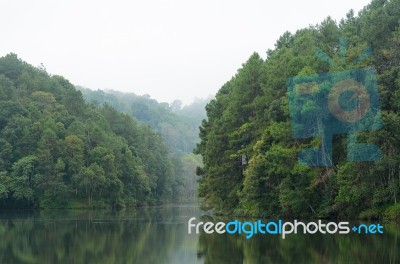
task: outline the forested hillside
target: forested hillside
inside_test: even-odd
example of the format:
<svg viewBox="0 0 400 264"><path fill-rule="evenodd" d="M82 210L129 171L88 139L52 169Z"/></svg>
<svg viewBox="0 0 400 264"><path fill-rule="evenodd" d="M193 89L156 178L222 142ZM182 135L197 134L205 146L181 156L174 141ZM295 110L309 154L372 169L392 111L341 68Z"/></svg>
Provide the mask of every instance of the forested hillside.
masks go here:
<svg viewBox="0 0 400 264"><path fill-rule="evenodd" d="M170 105L166 103L160 103L146 95L144 96L139 96L133 93L126 93L110 90L107 91L97 90L96 91L77 86L77 89L81 91L85 99L100 108L105 104L111 105L120 112L126 113L142 123L147 124L160 133L169 149L170 155L172 159L172 164L174 168L174 177L176 181L176 193L178 198L176 202L186 203L197 201L198 178L196 176L195 171L196 167L202 164L200 155L193 155L193 150L195 146L199 141L198 128L202 120L206 117L205 108L208 99L197 99L189 105L182 106L182 102L176 100Z"/></svg>
<svg viewBox="0 0 400 264"><path fill-rule="evenodd" d="M61 76L51 76L41 68L36 68L22 61L14 54L0 58L0 139L1 144L0 155L0 208L39 208L114 207L120 207L171 202L177 199L181 185L175 177L177 168L173 166L172 158L160 134L149 127L139 123L126 114L119 113L113 108L107 105L96 107L85 102L81 94L74 86Z"/></svg>
<svg viewBox="0 0 400 264"><path fill-rule="evenodd" d="M126 113L138 120L149 125L163 135L167 144L173 152L179 154L192 153L194 147L199 141L198 128L202 120L206 116L204 108L208 100L198 99L191 104L183 107L181 102L177 100L172 103L171 106L167 103L160 103L148 96L139 96L133 93L126 93L110 90L106 91L98 90L95 91L77 86L77 88L81 91L85 99L97 106L101 106L105 103L109 104L119 111Z"/></svg>
<svg viewBox="0 0 400 264"><path fill-rule="evenodd" d="M273 50L268 50L266 60L255 53L243 64L234 77L223 85L215 97L207 106L207 119L203 121L200 131L201 140L195 151L203 156L204 166L196 171L201 177L199 193L204 199L203 208L213 209L215 213L275 217L353 217L368 218L385 217L394 218L400 215L400 117L400 0L374 0L356 16L352 10L338 23L329 18L315 26L299 30L294 34L286 32L277 41ZM374 67L377 71L381 115L383 126L380 130L358 133L359 141L376 144L383 155L379 161L349 161L346 157L346 136L336 135L333 142L333 167L310 167L298 162L298 155L302 149L320 144L318 137L301 140L293 139L287 91L287 82L290 77L365 68ZM340 38L347 41L345 56L339 45ZM320 59L323 51L329 58ZM303 111L313 111L310 106ZM368 46L373 51L369 55Z"/></svg>

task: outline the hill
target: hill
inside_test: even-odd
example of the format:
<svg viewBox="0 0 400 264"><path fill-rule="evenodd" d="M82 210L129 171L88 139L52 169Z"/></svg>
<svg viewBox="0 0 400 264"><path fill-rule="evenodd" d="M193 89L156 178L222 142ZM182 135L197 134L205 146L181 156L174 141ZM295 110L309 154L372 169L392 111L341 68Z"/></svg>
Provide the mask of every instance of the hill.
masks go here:
<svg viewBox="0 0 400 264"><path fill-rule="evenodd" d="M2 147L0 151L0 208L58 208L91 207L123 207L172 202L178 198L180 182L175 177L177 168L173 164L173 158L159 133L149 127L118 111L108 105L97 107L85 102L81 93L63 77L50 75L41 68L34 67L21 60L14 54L10 54L0 59L0 140Z"/></svg>
<svg viewBox="0 0 400 264"><path fill-rule="evenodd" d="M397 218L400 214L399 200L400 196L400 113L400 29L399 25L400 0L374 0L356 16L352 10L338 23L329 17L317 25L299 30L295 33L286 32L277 41L273 50L268 50L265 60L255 53L249 58L232 78L222 86L215 98L207 106L207 120L203 121L200 131L201 141L195 151L203 156L204 166L198 169L198 174L202 176L199 191L204 200L203 207L213 209L215 213L276 217L376 218L380 217ZM330 103L306 102L299 98L289 102L288 90L291 80L309 80L320 81L316 87L324 93L337 82L345 80L349 74L357 74L358 81L378 91L380 104L374 99L367 103L376 114L364 124L344 121L342 128L354 131L352 138L339 133L332 138L320 137L327 132L316 126L332 118L325 106ZM325 166L309 166L297 161L301 152L305 159L318 154L322 155L323 160L312 161ZM375 153L381 153L381 158L365 156L357 148L373 149L365 142L380 147ZM306 139L294 138L296 131L304 131L311 135ZM372 122L378 124L381 119L383 126L378 131L365 125ZM349 113L357 106L343 105ZM355 113L365 113L361 106ZM326 160L333 153L333 160ZM357 140L365 145L356 145ZM321 145L320 152L315 152ZM373 85L376 78L377 86Z"/></svg>
<svg viewBox="0 0 400 264"><path fill-rule="evenodd" d="M110 90L105 91L101 90L92 90L77 86L77 89L81 91L85 99L97 106L101 106L105 103L109 104L119 111L128 114L141 122L147 124L162 134L167 144L174 153L181 155L185 153L192 153L195 146L199 141L198 128L202 120L206 117L205 110L205 106L209 100L196 99L192 104L183 107L180 101L174 101L171 106L167 103L160 103L146 95L140 96L133 93L127 93Z"/></svg>

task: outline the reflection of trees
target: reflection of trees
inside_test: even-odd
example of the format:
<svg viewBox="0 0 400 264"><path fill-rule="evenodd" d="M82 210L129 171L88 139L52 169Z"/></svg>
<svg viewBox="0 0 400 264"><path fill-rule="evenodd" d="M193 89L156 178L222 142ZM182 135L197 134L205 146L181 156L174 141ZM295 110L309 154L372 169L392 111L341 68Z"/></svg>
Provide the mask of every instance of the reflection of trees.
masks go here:
<svg viewBox="0 0 400 264"><path fill-rule="evenodd" d="M168 263L174 253L173 250L179 247L187 235L185 226L177 221L178 212L173 209L165 210L153 209L122 213L114 215L95 212L91 213L72 213L75 215L61 216L66 220L60 219L60 211L57 217L53 211L48 214L32 215L20 217L12 217L17 220L0 219L0 263Z"/></svg>
<svg viewBox="0 0 400 264"><path fill-rule="evenodd" d="M214 234L206 234L202 233L199 238L199 243L198 258L204 258L204 264L210 264L214 263L225 264L244 263L243 260L244 259L243 252L243 241L235 236L223 234L224 235Z"/></svg>
<svg viewBox="0 0 400 264"><path fill-rule="evenodd" d="M204 259L205 263L246 263L250 264L255 263L377 263L396 263L400 261L399 243L397 241L400 235L400 229L398 225L385 225L385 233L382 235L360 235L356 234L342 235L291 235L284 240L276 235L256 235L247 240L244 236L208 234L202 233L199 238L198 251L198 257Z"/></svg>
<svg viewBox="0 0 400 264"><path fill-rule="evenodd" d="M385 224L383 235L307 235L290 235L284 240L277 235L256 235L247 240L244 236L209 234L187 235L187 224L188 216L198 216L198 209L180 207L153 207L132 212L66 211L51 211L21 215L17 213L4 215L0 213L0 263L145 263L204 263L208 264L241 263L359 263L397 263L400 259L399 244L400 230L399 225ZM202 217L200 221L212 221L211 217Z"/></svg>

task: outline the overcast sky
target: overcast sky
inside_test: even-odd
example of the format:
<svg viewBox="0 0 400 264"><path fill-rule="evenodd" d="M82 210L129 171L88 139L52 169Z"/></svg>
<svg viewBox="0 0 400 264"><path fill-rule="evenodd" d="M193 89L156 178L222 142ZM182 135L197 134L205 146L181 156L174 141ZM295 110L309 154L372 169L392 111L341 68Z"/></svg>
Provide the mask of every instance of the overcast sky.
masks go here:
<svg viewBox="0 0 400 264"><path fill-rule="evenodd" d="M94 89L110 89L149 95L156 100L170 102L177 98L188 104L195 97L203 98L215 93L220 87L234 75L243 62L255 51L265 58L265 53L268 48L273 48L277 38L287 30L294 32L298 29L317 24L329 15L338 21L352 8L357 12L370 2L369 0L273 0L248 0L244 1L228 0L156 0L130 1L116 0L112 1L90 0L2 0L0 4L0 57L14 51L20 58L35 66L43 63L49 73L62 75L75 84Z"/></svg>

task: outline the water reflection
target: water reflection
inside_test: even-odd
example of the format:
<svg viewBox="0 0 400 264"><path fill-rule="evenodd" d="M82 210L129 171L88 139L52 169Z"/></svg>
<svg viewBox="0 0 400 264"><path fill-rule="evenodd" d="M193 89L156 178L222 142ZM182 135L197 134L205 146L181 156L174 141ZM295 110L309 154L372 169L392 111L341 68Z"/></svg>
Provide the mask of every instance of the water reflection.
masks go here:
<svg viewBox="0 0 400 264"><path fill-rule="evenodd" d="M158 207L139 209L135 212L121 212L117 213L105 212L54 211L37 213L3 212L0 216L0 263L203 263L197 257L197 236L187 236L186 220L188 216L200 212L194 207Z"/></svg>
<svg viewBox="0 0 400 264"><path fill-rule="evenodd" d="M383 235L361 235L352 233L347 235L325 235L321 234L307 235L302 234L290 235L284 240L278 235L255 235L250 239L246 239L244 235L235 235L201 234L199 238L199 251L204 259L204 263L225 263L229 264L236 263L400 263L400 253L398 239L400 232L399 225L393 224L385 224L385 230Z"/></svg>
<svg viewBox="0 0 400 264"><path fill-rule="evenodd" d="M396 263L400 261L400 255L398 239L400 232L399 226L394 224L385 224L385 234L376 236L366 235L291 235L283 241L279 236L265 235L255 235L249 240L242 236L209 234L187 235L187 220L194 216L198 219L204 214L194 206L181 206L179 207L156 207L140 209L134 212L67 211L29 212L0 212L0 263L158 263L208 263L213 264L236 263Z"/></svg>

